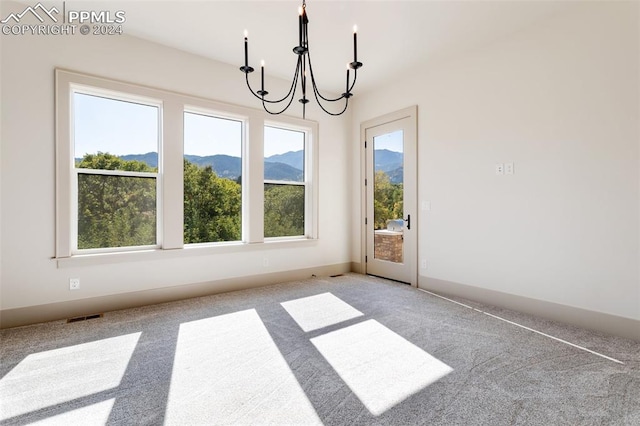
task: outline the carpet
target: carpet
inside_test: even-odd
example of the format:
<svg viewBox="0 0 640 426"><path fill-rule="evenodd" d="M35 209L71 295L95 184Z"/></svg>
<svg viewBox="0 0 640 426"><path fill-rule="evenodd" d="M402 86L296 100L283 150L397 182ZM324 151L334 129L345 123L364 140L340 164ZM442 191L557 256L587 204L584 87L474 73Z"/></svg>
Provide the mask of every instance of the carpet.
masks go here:
<svg viewBox="0 0 640 426"><path fill-rule="evenodd" d="M101 318L72 323L60 321L0 331L0 424L220 425L241 424L300 425L636 425L640 424L640 343L464 300L448 300L399 283L356 273L335 277L316 277L301 281L107 313Z"/></svg>

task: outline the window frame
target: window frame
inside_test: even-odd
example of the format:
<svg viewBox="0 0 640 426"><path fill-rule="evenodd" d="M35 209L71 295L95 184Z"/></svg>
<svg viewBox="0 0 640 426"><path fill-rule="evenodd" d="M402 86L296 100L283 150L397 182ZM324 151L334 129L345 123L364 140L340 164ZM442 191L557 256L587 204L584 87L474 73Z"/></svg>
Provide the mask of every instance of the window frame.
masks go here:
<svg viewBox="0 0 640 426"><path fill-rule="evenodd" d="M247 141L247 133L248 117L244 115L235 114L228 111L223 111L189 104L185 104L183 110L183 118L186 113L195 114L225 120L237 121L241 123L241 152L240 156L241 162L241 176L244 176L245 168L245 156ZM232 241L205 242L199 243L187 243L183 241L184 247L202 247L228 245L238 244L246 242L244 221L245 223L245 212L244 208L245 200L248 191L244 182L241 186L241 236L240 240ZM182 144L184 157L184 126ZM183 197L183 208L184 206L184 195Z"/></svg>
<svg viewBox="0 0 640 426"><path fill-rule="evenodd" d="M290 181L266 179L263 180L263 185L303 186L304 190L304 230L302 235L288 236L264 237L265 241L292 240L307 238L314 238L314 229L308 218L312 218L313 214L312 180L311 175L314 166L308 149L311 145L312 133L308 127L295 126L288 124L283 124L282 122L269 120L264 122L263 131L264 136L264 128L269 127L283 130L299 132L303 133L304 137L303 142L303 181Z"/></svg>
<svg viewBox="0 0 640 426"><path fill-rule="evenodd" d="M250 251L296 244L315 244L318 239L318 122L287 116L279 116L275 119L261 110L224 103L200 97L59 69L55 69L55 80L56 218L56 242L54 259L59 268L146 260ZM77 228L77 207L74 214L74 190L77 186L72 136L73 117L71 87L90 89L89 94L118 94L117 100L132 100L136 102L153 100L160 104L158 155L157 200L157 246L151 246L72 250L77 243L77 234L72 233L72 228ZM184 111L243 121L242 169L242 241L189 244L184 244L183 195ZM305 132L305 236L264 238L264 125Z"/></svg>
<svg viewBox="0 0 640 426"><path fill-rule="evenodd" d="M70 129L69 148L72 155L71 210L71 254L74 255L134 251L162 248L162 123L163 114L161 101L154 98L146 97L78 84L70 84L70 92L69 114L71 118ZM82 168L75 167L75 135L74 94L80 94L99 97L111 100L133 103L157 108L157 118L158 134L157 147L158 163L156 172L135 172L120 170L109 170ZM154 178L156 191L156 244L142 245L84 249L78 249L78 220L79 174L92 175L100 175L130 177Z"/></svg>

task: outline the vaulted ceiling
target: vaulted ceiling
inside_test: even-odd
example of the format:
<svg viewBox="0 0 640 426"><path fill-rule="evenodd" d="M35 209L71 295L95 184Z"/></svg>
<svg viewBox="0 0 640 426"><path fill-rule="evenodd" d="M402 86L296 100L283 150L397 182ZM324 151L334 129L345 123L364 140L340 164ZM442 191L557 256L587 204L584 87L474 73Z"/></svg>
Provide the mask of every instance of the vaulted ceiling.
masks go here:
<svg viewBox="0 0 640 426"><path fill-rule="evenodd" d="M565 12L580 2L532 1L509 0L505 1L349 1L309 0L306 5L309 18L309 39L316 78L323 89L340 93L345 83L345 64L353 59L352 27L358 25L358 59L365 64L359 73L357 92L372 90L388 81L411 72L419 72L426 63L487 44L532 25L540 25L548 16ZM298 9L301 1L138 1L114 0L93 2L67 1L67 7L83 6L96 10L125 10L127 19L123 30L128 34L238 66L243 64L243 30L249 31L249 63L257 69L262 58L266 61L266 74L291 79L297 56L291 52L298 39Z"/></svg>

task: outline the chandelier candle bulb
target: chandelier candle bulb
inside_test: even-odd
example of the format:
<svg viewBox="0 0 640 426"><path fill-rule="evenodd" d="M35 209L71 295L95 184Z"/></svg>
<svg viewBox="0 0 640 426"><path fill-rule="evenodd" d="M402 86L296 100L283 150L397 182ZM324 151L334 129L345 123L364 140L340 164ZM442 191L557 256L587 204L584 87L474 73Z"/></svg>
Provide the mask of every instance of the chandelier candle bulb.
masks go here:
<svg viewBox="0 0 640 426"><path fill-rule="evenodd" d="M245 63L245 67L248 67L248 32L246 29L244 32L244 53Z"/></svg>
<svg viewBox="0 0 640 426"><path fill-rule="evenodd" d="M357 62L357 25L354 25L353 30L354 49L354 62Z"/></svg>
<svg viewBox="0 0 640 426"><path fill-rule="evenodd" d="M298 46L302 46L303 34L302 26L303 28L303 8L301 7L300 6L298 10L299 12L299 42Z"/></svg>
<svg viewBox="0 0 640 426"><path fill-rule="evenodd" d="M349 93L349 67L347 64L346 77L346 86L345 93Z"/></svg>

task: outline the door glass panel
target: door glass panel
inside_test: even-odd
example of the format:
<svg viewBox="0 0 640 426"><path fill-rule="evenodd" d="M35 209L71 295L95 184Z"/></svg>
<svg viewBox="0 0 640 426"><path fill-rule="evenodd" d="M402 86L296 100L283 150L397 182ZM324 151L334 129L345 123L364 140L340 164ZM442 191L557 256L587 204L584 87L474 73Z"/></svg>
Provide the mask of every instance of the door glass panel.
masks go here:
<svg viewBox="0 0 640 426"><path fill-rule="evenodd" d="M403 235L405 224L403 218L403 164L404 150L402 129L392 132L373 137L374 161L374 255L375 259L398 263L403 263Z"/></svg>

